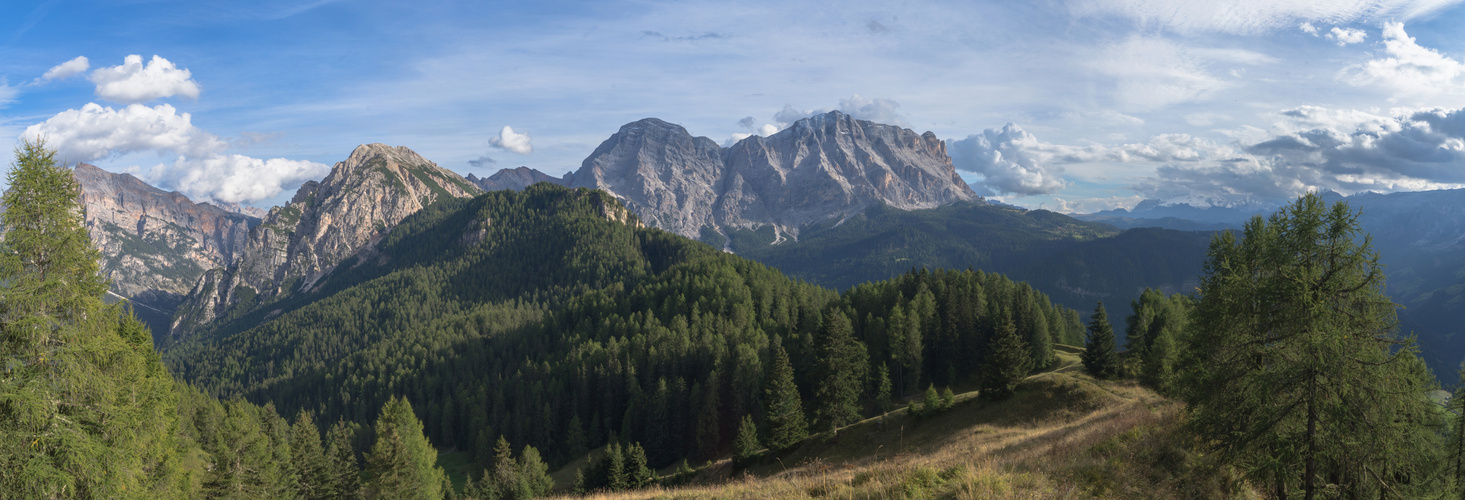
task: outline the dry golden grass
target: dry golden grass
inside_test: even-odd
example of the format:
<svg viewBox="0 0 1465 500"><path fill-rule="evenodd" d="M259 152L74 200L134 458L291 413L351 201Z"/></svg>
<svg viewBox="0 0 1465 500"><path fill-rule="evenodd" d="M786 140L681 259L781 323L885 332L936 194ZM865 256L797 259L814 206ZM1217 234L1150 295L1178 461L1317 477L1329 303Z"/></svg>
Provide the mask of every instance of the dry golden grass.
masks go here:
<svg viewBox="0 0 1465 500"><path fill-rule="evenodd" d="M1029 377L1010 400L998 402L978 400L973 393L959 395L954 409L921 421L913 421L900 410L808 439L801 447L737 471L727 459L701 469L690 485L590 496L607 499L676 498L970 498L974 499L1125 498L1216 498L1255 497L1224 467L1214 467L1184 445L1179 404L1131 382L1097 382L1080 371L1075 353L1060 351L1060 364L1056 369Z"/></svg>

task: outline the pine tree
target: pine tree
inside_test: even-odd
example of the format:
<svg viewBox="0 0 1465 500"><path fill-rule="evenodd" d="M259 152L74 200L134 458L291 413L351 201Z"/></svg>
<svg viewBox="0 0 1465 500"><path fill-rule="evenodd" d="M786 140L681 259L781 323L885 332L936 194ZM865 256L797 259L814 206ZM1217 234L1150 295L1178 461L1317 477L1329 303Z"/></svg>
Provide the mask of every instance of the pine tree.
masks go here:
<svg viewBox="0 0 1465 500"><path fill-rule="evenodd" d="M5 359L0 384L0 466L0 491L23 492L30 497L76 497L121 498L183 495L175 488L184 481L171 476L178 472L172 427L176 419L177 396L170 376L160 363L145 329L117 306L102 302L108 285L98 270L98 253L91 246L79 204L80 188L69 169L57 164L54 151L47 149L43 141L25 141L16 150L0 221L5 232L0 245L0 359Z"/></svg>
<svg viewBox="0 0 1465 500"><path fill-rule="evenodd" d="M405 398L392 397L383 407L375 425L377 437L367 461L369 476L365 491L369 498L439 500L444 496L441 487L444 471L436 465L437 453L422 432L423 427Z"/></svg>
<svg viewBox="0 0 1465 500"><path fill-rule="evenodd" d="M321 498L340 500L359 498L361 491L360 467L353 443L354 425L340 421L328 431L325 458L327 465L324 471L324 478Z"/></svg>
<svg viewBox="0 0 1465 500"><path fill-rule="evenodd" d="M1102 302L1099 302L1088 326L1085 350L1082 355L1082 361L1087 371L1096 378L1104 379L1117 375L1119 361L1113 329L1107 318L1107 314Z"/></svg>
<svg viewBox="0 0 1465 500"><path fill-rule="evenodd" d="M814 338L815 358L810 375L814 385L814 413L816 429L833 430L859 419L859 399L864 383L864 372L868 362L864 346L852 337L851 326L846 316L838 310L832 309L825 313L824 324Z"/></svg>
<svg viewBox="0 0 1465 500"><path fill-rule="evenodd" d="M768 428L767 445L771 450L780 451L787 450L807 437L807 429L800 396L793 377L793 370L786 352L779 337L774 337L771 344L772 358L765 396L767 411L766 419Z"/></svg>
<svg viewBox="0 0 1465 500"><path fill-rule="evenodd" d="M605 457L605 471L603 484L611 491L622 491L628 488L630 481L626 468L626 461L620 443L612 443L606 448Z"/></svg>
<svg viewBox="0 0 1465 500"><path fill-rule="evenodd" d="M1017 386L1033 368L1031 352L1025 342L1018 334L1010 315L1004 311L997 320L996 330L989 339L986 362L983 366L983 374L980 394L985 398L997 400L1004 399L1012 394Z"/></svg>
<svg viewBox="0 0 1465 500"><path fill-rule="evenodd" d="M756 425L750 415L746 415L742 418L738 433L735 439L734 452L734 461L742 463L757 455L762 448L758 440Z"/></svg>
<svg viewBox="0 0 1465 500"><path fill-rule="evenodd" d="M328 465L321 443L321 438L312 413L302 409L296 417L296 421L291 428L290 448L291 452L291 467L296 481L295 490L301 498L310 499L323 498Z"/></svg>

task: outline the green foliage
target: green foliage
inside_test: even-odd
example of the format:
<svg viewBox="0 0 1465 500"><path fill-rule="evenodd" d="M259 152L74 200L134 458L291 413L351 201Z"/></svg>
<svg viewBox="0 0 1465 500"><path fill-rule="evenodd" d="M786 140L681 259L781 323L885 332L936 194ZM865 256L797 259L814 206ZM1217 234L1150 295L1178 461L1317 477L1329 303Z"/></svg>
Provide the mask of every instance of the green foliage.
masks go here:
<svg viewBox="0 0 1465 500"><path fill-rule="evenodd" d="M765 391L765 399L767 406L767 425L768 429L767 444L771 450L782 451L790 448L807 437L807 426L800 396L793 378L794 374L787 354L780 338L774 337L771 348L772 354L771 370L768 376L768 385Z"/></svg>
<svg viewBox="0 0 1465 500"><path fill-rule="evenodd" d="M954 394L949 387L938 393L934 386L929 386L922 396L912 401L907 408L907 413L918 420L942 413L952 408L954 404Z"/></svg>
<svg viewBox="0 0 1465 500"><path fill-rule="evenodd" d="M823 324L814 339L814 364L811 370L811 376L814 387L814 413L815 428L821 430L833 430L859 419L859 399L865 379L865 369L868 365L868 355L863 344L853 338L849 319L839 310L830 310L825 313Z"/></svg>
<svg viewBox="0 0 1465 500"><path fill-rule="evenodd" d="M406 399L393 397L383 407L375 425L377 438L367 459L368 478L364 491L368 497L393 499L410 498L438 500L444 496L441 490L445 473L436 463L437 453L422 433L422 425Z"/></svg>
<svg viewBox="0 0 1465 500"><path fill-rule="evenodd" d="M1126 320L1126 366L1132 367L1138 364L1137 374L1144 383L1163 393L1170 392L1180 348L1188 342L1187 332L1191 311L1194 307L1193 299L1185 295L1175 293L1169 297L1157 290L1146 288L1137 299L1131 301L1132 314Z"/></svg>
<svg viewBox="0 0 1465 500"><path fill-rule="evenodd" d="M1024 340L1018 336L1015 325L1008 315L1002 313L996 321L997 327L996 331L990 338L990 344L987 349L988 356L984 365L981 386L981 395L987 399L1000 400L1009 397L1020 383L1033 368L1033 362L1029 354L1029 349Z"/></svg>
<svg viewBox="0 0 1465 500"><path fill-rule="evenodd" d="M1078 334L1077 313L1057 306L1036 290L999 275L974 271L912 271L893 280L861 285L843 295L794 280L768 267L665 232L607 220L604 214L625 209L606 193L547 185L484 194L471 200L442 200L407 218L380 241L369 258L349 259L308 292L296 292L228 316L213 328L168 347L165 354L180 375L215 393L277 403L284 410L315 409L320 420L365 422L394 394L417 400L425 435L445 447L470 450L483 467L491 467L493 443L500 437L537 448L546 462L556 466L582 456L589 444L619 440L643 444L649 467L666 467L683 458L710 459L730 452L743 415L762 422L768 447L779 451L802 440L808 427L803 405L836 394L845 423L870 406L879 381L863 372L886 363L892 400L929 383L946 386L978 374L996 311L1009 311L1026 336L1061 340ZM827 344L827 314L845 317L843 340ZM821 364L822 349L840 354L842 365ZM1029 357L1052 351L1047 348L1026 351Z"/></svg>
<svg viewBox="0 0 1465 500"><path fill-rule="evenodd" d="M291 457L290 465L296 480L295 488L299 497L307 499L323 498L327 474L327 462L319 431L311 412L303 410L297 414L295 423L291 427L290 445Z"/></svg>
<svg viewBox="0 0 1465 500"><path fill-rule="evenodd" d="M81 191L70 170L56 163L54 153L41 142L25 141L16 149L0 221L5 230L0 246L0 381L0 476L0 491L23 492L30 497L78 497L139 498L182 495L190 473L180 469L179 448L188 444L175 442L177 396L171 379L154 352L145 330L134 317L102 301L108 285L98 271L98 253L91 245L78 202Z"/></svg>
<svg viewBox="0 0 1465 500"><path fill-rule="evenodd" d="M756 456L763 448L758 439L758 432L757 427L750 415L743 417L742 421L739 427L737 436L734 441L734 460L739 463L745 463L750 459Z"/></svg>
<svg viewBox="0 0 1465 500"><path fill-rule="evenodd" d="M873 398L877 411L884 413L889 410L892 403L891 400L892 382L890 378L888 365L882 362L877 371L875 387L875 393Z"/></svg>
<svg viewBox="0 0 1465 500"><path fill-rule="evenodd" d="M356 498L360 496L361 484L361 474L360 463L353 442L357 433L356 424L339 421L329 429L325 456L326 464L321 491L321 498L334 499Z"/></svg>
<svg viewBox="0 0 1465 500"><path fill-rule="evenodd" d="M1120 368L1120 362L1119 355L1116 351L1116 341L1113 328L1108 319L1107 313L1102 302L1098 302L1088 326L1088 333L1082 358L1086 370L1096 378L1105 379L1117 375Z"/></svg>
<svg viewBox="0 0 1465 500"><path fill-rule="evenodd" d="M1239 241L1233 233L1219 234L1212 243L1185 353L1181 386L1194 429L1221 458L1280 496L1301 492L1308 497L1331 491L1350 491L1360 497L1388 495L1419 496L1428 493L1439 459L1439 416L1424 394L1433 388L1432 378L1414 353L1411 340L1397 336L1394 306L1384 295L1384 279L1369 237L1361 235L1356 216L1343 202L1327 208L1319 196L1310 193L1264 220L1260 216L1247 223Z"/></svg>

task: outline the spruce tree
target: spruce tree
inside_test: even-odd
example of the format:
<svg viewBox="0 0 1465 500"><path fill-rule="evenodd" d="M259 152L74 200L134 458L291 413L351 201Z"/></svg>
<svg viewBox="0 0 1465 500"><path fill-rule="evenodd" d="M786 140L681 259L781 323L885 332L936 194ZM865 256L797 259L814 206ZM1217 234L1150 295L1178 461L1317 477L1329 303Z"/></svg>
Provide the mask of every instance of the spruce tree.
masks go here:
<svg viewBox="0 0 1465 500"><path fill-rule="evenodd" d="M1107 314L1102 302L1099 302L1088 326L1085 350L1082 355L1082 361L1087 371L1096 378L1104 379L1117 375L1119 364L1119 358L1116 350L1116 343L1113 329L1107 318Z"/></svg>
<svg viewBox="0 0 1465 500"><path fill-rule="evenodd" d="M493 449L493 458L491 472L491 486L502 498L514 498L519 485L520 477L519 465L512 455L512 447L505 437L499 436Z"/></svg>
<svg viewBox="0 0 1465 500"><path fill-rule="evenodd" d="M325 498L324 486L327 481L327 461L321 443L321 438L312 413L306 410L301 410L296 417L296 422L292 425L290 443L291 459L290 464L295 480L295 491L302 498L308 499Z"/></svg>
<svg viewBox="0 0 1465 500"><path fill-rule="evenodd" d="M750 415L745 415L742 419L734 444L734 460L737 462L744 462L756 455L762 447L758 441L757 428L755 423Z"/></svg>
<svg viewBox="0 0 1465 500"><path fill-rule="evenodd" d="M1031 353L1025 341L1019 336L1009 313L1004 310L996 321L996 330L990 338L987 350L987 359L983 366L983 374L980 394L985 398L997 400L1003 399L1011 395L1017 386L1033 368Z"/></svg>
<svg viewBox="0 0 1465 500"><path fill-rule="evenodd" d="M823 326L819 329L814 339L815 357L810 376L814 385L814 415L816 428L820 430L833 430L859 419L859 397L862 391L868 361L864 346L852 337L850 322L842 312L836 309L830 309L825 314Z"/></svg>
<svg viewBox="0 0 1465 500"><path fill-rule="evenodd" d="M364 491L369 498L439 500L444 496L441 487L444 471L436 465L437 453L422 432L423 427L405 398L392 397L383 407L375 425L377 437L367 461L369 478Z"/></svg>
<svg viewBox="0 0 1465 500"><path fill-rule="evenodd" d="M636 489L650 486L655 480L655 473L649 468L647 453L643 446L638 443L633 443L625 448L625 459L628 488Z"/></svg>
<svg viewBox="0 0 1465 500"><path fill-rule="evenodd" d="M892 383L888 367L885 363L882 363L877 371L877 380L875 388L874 400L876 407L879 412L884 412L889 411L891 404L891 399Z"/></svg>
<svg viewBox="0 0 1465 500"><path fill-rule="evenodd" d="M781 339L775 336L771 342L772 358L765 392L766 418L768 429L766 444L771 450L780 451L787 450L807 437L807 427L798 388L795 384L793 370L788 356L782 345Z"/></svg>
<svg viewBox="0 0 1465 500"><path fill-rule="evenodd" d="M361 491L361 470L354 446L354 423L349 424L344 421L338 421L336 425L332 426L327 435L326 464L321 498L339 500L359 498Z"/></svg>

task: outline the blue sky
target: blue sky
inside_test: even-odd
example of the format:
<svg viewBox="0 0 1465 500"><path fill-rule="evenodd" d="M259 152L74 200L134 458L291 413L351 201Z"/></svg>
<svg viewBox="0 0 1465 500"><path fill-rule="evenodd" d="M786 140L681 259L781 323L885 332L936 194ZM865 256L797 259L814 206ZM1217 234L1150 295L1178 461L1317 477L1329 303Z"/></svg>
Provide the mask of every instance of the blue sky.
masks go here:
<svg viewBox="0 0 1465 500"><path fill-rule="evenodd" d="M43 135L69 159L127 172L194 197L268 206L283 201L303 180L319 178L361 142L407 146L453 171L483 175L523 164L556 175L573 170L599 143L627 122L656 116L723 143L754 133L770 133L809 113L838 108L862 118L932 131L945 140L957 166L979 192L1017 205L1081 212L1132 205L1145 198L1223 205L1283 199L1310 189L1394 191L1465 187L1465 9L1458 0L1189 2L1180 0L987 2L633 2L121 1L9 0L0 7L0 138Z"/></svg>

